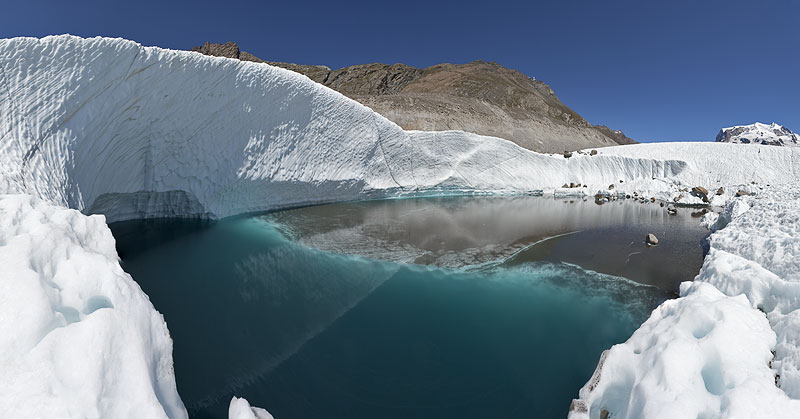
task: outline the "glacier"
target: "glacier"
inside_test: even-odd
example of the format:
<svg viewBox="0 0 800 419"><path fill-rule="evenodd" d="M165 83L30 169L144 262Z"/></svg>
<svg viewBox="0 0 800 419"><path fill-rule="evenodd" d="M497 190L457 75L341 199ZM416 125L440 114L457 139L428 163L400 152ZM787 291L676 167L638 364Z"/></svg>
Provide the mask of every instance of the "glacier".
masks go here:
<svg viewBox="0 0 800 419"><path fill-rule="evenodd" d="M405 131L368 108L297 73L267 65L144 46L128 40L63 36L0 39L0 256L5 263L0 264L0 405L14 416L121 417L187 417L175 386L168 326L132 278L121 269L107 222L150 217L192 217L217 219L235 215L326 202L402 196L533 193L554 196L635 196L698 206L705 202L690 190L697 185L709 189L709 204L726 207L715 225L704 267L694 282L682 285L680 298L662 304L629 340L606 351L596 372L572 406L570 417L631 417L788 417L797 412L800 393L800 325L797 315L799 234L797 194L800 148L722 143L667 143L630 145L575 152L571 157L534 153L505 140L457 131L435 132ZM231 416L260 417L268 414L235 397L231 402Z"/></svg>

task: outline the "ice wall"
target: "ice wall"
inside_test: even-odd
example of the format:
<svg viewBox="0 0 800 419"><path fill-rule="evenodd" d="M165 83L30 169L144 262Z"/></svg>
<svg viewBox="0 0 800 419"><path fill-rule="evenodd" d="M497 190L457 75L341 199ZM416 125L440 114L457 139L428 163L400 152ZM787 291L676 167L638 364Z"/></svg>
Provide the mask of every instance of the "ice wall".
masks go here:
<svg viewBox="0 0 800 419"><path fill-rule="evenodd" d="M221 216L263 209L280 202L302 203L356 197L361 191L411 185L406 160L389 157L405 134L396 126L362 106L298 74L271 66L207 57L198 54L143 47L131 41L104 38L82 39L68 35L41 39L21 38L0 41L0 147L6 190L30 193L56 204L85 211L94 210L118 219L152 216Z"/></svg>
<svg viewBox="0 0 800 419"><path fill-rule="evenodd" d="M144 217L185 216L213 218L303 204L414 193L521 192L556 188L570 182L593 185L579 193L592 194L621 179L646 181L648 190L673 193L674 180L702 178L688 159L674 159L668 150L684 148L676 145L645 157L617 150L625 147L602 149L597 157L576 153L572 158L534 153L500 139L461 132L407 132L369 109L297 73L268 65L142 46L131 41L103 38L84 39L66 35L43 38L17 38L0 41L0 192L30 193L54 204L92 213L104 213L110 221ZM715 149L703 149L699 154L716 155L734 145L717 144ZM749 150L736 161L749 162L760 150Z"/></svg>

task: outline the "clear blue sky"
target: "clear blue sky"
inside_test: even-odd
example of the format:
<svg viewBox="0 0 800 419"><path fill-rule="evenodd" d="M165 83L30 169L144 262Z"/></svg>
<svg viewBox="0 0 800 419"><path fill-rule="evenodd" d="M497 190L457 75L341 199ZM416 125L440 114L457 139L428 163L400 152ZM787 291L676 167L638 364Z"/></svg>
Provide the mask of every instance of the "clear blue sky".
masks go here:
<svg viewBox="0 0 800 419"><path fill-rule="evenodd" d="M800 132L800 0L599 1L595 0L447 2L429 0L373 1L193 1L5 0L0 17L0 37L27 36L67 33L84 36L104 35L128 38L145 44L184 50L207 41L217 42L234 41L244 50L264 59L339 67L367 62L402 63L422 67L442 62L462 63L478 59L497 62L549 83L563 102L593 123L621 129L638 141L663 140L712 140L720 127L755 122L777 122Z"/></svg>

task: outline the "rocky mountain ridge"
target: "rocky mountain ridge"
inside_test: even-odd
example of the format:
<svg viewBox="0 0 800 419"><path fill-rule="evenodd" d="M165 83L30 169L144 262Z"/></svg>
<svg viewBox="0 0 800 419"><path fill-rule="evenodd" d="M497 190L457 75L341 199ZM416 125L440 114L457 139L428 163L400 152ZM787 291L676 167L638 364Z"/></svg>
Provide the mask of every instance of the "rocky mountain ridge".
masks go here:
<svg viewBox="0 0 800 419"><path fill-rule="evenodd" d="M265 63L298 72L367 106L406 129L431 131L460 130L504 138L534 151L551 152L636 143L621 132L602 126L594 126L562 103L547 84L494 62L476 61L465 64L440 64L421 69L402 64L369 64L355 65L336 70L323 66L295 64L262 60L240 49L236 43L216 44L208 43L191 49L204 54Z"/></svg>

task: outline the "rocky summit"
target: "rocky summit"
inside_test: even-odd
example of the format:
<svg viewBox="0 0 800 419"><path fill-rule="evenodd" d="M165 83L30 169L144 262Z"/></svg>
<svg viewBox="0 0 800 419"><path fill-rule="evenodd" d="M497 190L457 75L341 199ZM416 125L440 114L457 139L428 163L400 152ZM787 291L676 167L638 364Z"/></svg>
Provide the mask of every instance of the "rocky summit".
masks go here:
<svg viewBox="0 0 800 419"><path fill-rule="evenodd" d="M800 146L800 136L788 129L776 123L768 124L757 122L754 124L730 127L721 129L716 138L716 142L725 142L745 144L755 144L781 146Z"/></svg>
<svg viewBox="0 0 800 419"><path fill-rule="evenodd" d="M333 70L325 66L295 64L262 60L240 49L236 43L215 44L208 42L191 50L205 54L265 63L298 72L367 106L406 129L432 131L459 130L503 138L534 151L556 153L587 148L636 143L621 132L601 125L593 125L562 103L551 88L545 83L493 62L475 61L465 64L440 64L421 69L402 64L363 64Z"/></svg>

